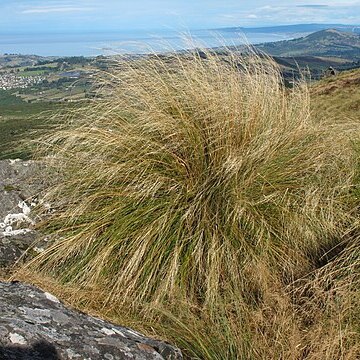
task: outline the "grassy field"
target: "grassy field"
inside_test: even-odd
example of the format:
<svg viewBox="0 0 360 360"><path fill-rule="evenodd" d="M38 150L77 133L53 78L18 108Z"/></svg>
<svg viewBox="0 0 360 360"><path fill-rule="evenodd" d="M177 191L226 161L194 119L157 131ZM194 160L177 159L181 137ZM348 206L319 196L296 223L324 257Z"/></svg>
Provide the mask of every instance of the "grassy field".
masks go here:
<svg viewBox="0 0 360 360"><path fill-rule="evenodd" d="M37 76L46 74L48 72L45 70L36 70L32 71L22 71L17 75L25 77L32 76Z"/></svg>
<svg viewBox="0 0 360 360"><path fill-rule="evenodd" d="M30 156L31 149L28 145L30 141L40 136L43 131L48 131L54 125L52 121L52 114L61 110L64 105L44 102L38 103L28 103L16 96L12 95L10 91L6 91L0 90L0 159L11 158L17 158L28 159Z"/></svg>
<svg viewBox="0 0 360 360"><path fill-rule="evenodd" d="M341 73L337 76L329 77L315 84L312 89L312 102L313 110L323 119L327 119L330 123L337 124L340 122L359 122L360 116L360 70L353 70Z"/></svg>

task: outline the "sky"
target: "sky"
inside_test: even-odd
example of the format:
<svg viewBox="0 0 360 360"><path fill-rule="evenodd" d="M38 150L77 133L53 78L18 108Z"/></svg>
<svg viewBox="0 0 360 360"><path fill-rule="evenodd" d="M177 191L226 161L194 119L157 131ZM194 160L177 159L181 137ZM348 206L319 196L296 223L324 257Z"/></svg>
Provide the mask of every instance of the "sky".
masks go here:
<svg viewBox="0 0 360 360"><path fill-rule="evenodd" d="M360 24L360 1L343 0L311 1L302 0L288 1L276 0L272 1L258 0L243 1L239 0L0 0L0 34L19 33L99 32L104 31L149 30L176 30L209 29L238 26L247 27L253 27L302 23L317 23Z"/></svg>

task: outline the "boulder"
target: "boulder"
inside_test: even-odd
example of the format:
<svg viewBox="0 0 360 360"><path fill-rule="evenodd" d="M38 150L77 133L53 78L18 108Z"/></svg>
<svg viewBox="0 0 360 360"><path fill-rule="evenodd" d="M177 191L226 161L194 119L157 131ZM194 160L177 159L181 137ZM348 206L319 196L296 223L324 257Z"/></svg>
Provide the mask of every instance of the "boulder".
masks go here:
<svg viewBox="0 0 360 360"><path fill-rule="evenodd" d="M151 339L131 329L119 326L65 307L56 297L33 286L17 282L10 283L0 282L0 359L5 360L65 360L71 359L84 360L153 359L182 359L181 351L162 341Z"/></svg>

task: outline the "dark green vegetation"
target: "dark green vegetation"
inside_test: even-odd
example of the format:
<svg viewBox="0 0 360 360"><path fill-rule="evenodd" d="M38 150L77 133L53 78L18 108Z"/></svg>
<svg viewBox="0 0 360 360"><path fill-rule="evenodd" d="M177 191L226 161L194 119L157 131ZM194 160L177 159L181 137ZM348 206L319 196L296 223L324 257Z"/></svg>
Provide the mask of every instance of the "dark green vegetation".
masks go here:
<svg viewBox="0 0 360 360"><path fill-rule="evenodd" d="M318 80L326 76L330 67L338 71L342 71L360 67L360 63L333 57L329 58L323 57L308 56L288 57L280 57L274 56L273 58L280 67L283 75L286 81L290 82L295 79L298 79L304 76L309 80Z"/></svg>
<svg viewBox="0 0 360 360"><path fill-rule="evenodd" d="M19 158L26 159L30 157L30 152L29 141L39 136L42 131L51 129L50 117L53 112L60 110L59 104L43 103L36 103L30 104L25 102L20 98L10 94L9 91L0 90L0 159L9 158Z"/></svg>

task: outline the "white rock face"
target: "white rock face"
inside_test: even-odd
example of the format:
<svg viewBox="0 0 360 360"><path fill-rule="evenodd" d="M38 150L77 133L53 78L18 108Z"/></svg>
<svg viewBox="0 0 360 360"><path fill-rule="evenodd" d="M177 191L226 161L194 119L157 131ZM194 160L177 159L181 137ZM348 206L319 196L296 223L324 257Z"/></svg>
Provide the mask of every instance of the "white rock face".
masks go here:
<svg viewBox="0 0 360 360"><path fill-rule="evenodd" d="M23 227L21 226L28 225L33 225L36 223L29 217L31 209L24 200L18 203L18 207L22 210L20 213L8 213L0 224L0 228L6 229L1 233L0 231L0 236L15 236L25 234L32 230L28 227ZM21 227L18 229L13 229L13 225Z"/></svg>
<svg viewBox="0 0 360 360"><path fill-rule="evenodd" d="M115 334L115 331L111 330L113 329L102 328L101 330L104 334L108 335L112 335Z"/></svg>
<svg viewBox="0 0 360 360"><path fill-rule="evenodd" d="M10 341L13 345L14 344L26 345L27 343L24 337L16 333L10 333L9 336Z"/></svg>
<svg viewBox="0 0 360 360"><path fill-rule="evenodd" d="M60 301L53 295L47 292L44 293L44 294L47 299L51 301L56 303L60 303Z"/></svg>

